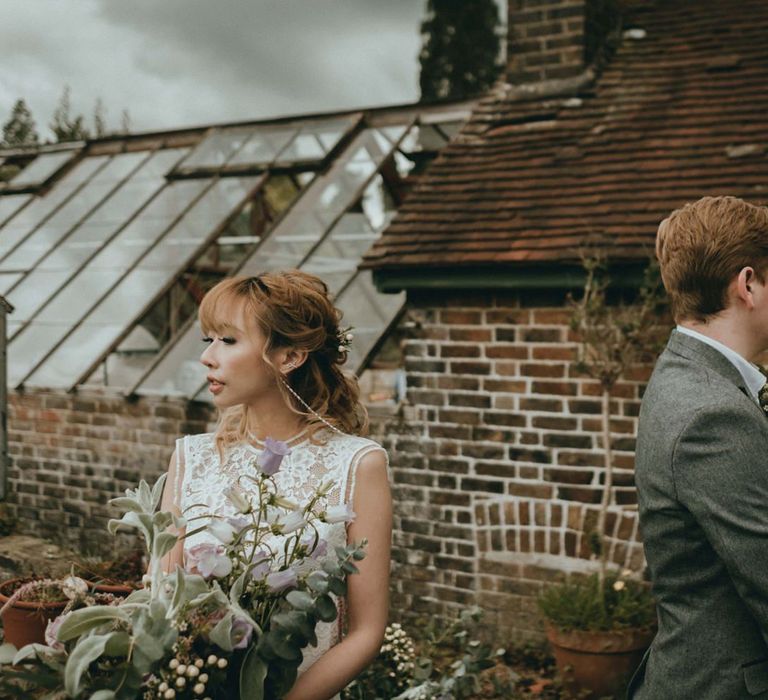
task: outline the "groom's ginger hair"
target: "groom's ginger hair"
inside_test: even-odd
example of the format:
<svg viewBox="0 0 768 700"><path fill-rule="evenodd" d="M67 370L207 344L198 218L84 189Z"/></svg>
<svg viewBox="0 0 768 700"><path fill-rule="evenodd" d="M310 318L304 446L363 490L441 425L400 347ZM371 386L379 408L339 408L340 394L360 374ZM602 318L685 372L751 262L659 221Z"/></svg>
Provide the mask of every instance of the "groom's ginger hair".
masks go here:
<svg viewBox="0 0 768 700"><path fill-rule="evenodd" d="M704 322L728 307L728 287L743 267L752 267L758 280L762 283L768 266L768 208L751 204L732 196L702 197L675 211L659 225L656 241L656 255L659 262L663 282L670 300L675 321L694 320Z"/></svg>

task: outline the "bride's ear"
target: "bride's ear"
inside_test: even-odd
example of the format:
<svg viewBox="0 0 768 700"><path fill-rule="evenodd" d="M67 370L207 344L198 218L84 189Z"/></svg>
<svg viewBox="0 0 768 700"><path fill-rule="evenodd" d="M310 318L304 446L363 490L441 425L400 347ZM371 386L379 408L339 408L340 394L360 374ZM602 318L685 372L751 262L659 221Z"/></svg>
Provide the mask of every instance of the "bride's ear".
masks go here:
<svg viewBox="0 0 768 700"><path fill-rule="evenodd" d="M282 355L279 367L282 374L287 374L304 364L308 356L307 351L293 348L291 349L287 349Z"/></svg>

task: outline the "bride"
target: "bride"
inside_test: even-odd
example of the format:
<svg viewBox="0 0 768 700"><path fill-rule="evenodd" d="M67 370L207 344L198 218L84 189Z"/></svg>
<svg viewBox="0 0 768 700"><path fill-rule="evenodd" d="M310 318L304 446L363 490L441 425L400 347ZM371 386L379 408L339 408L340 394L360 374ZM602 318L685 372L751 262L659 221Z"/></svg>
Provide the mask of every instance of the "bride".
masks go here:
<svg viewBox="0 0 768 700"><path fill-rule="evenodd" d="M349 523L322 524L321 536L330 549L367 538L366 558L359 563L359 573L348 577L348 594L336 603L340 614L334 623L318 623L318 646L305 648L297 682L284 700L328 700L336 695L366 667L379 651L387 620L391 527L391 501L385 452L377 443L359 436L367 427L367 415L359 400L357 383L341 372L351 336L339 328L340 312L333 306L324 283L313 275L294 270L225 279L204 297L199 314L207 345L200 360L208 369L209 389L221 415L215 432L180 438L170 462L162 507L189 518L205 513L236 515L234 506L225 498L224 491L252 468L268 437L286 442L291 449L276 477L281 494L301 504L308 493L331 479L334 485L329 495L329 505L348 505L357 516ZM179 542L165 563L167 571L184 564L185 552L211 535L203 531Z"/></svg>

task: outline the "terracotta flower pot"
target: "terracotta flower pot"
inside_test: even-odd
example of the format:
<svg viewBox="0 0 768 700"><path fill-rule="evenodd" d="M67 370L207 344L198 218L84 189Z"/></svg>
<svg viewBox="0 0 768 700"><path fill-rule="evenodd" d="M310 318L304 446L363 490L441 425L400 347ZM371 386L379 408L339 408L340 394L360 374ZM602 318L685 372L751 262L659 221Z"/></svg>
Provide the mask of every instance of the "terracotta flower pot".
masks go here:
<svg viewBox="0 0 768 700"><path fill-rule="evenodd" d="M54 619L62 613L67 602L68 601L36 602L16 601L7 609L2 618L2 623L5 641L12 644L18 649L30 643L45 643L45 630L49 621ZM21 579L11 579L0 584L0 609L5 604L19 586L27 582Z"/></svg>
<svg viewBox="0 0 768 700"><path fill-rule="evenodd" d="M126 584L102 583L89 583L89 587L95 592L100 593L105 593L110 594L116 597L122 598L126 597L136 590L138 590L134 587Z"/></svg>
<svg viewBox="0 0 768 700"><path fill-rule="evenodd" d="M547 636L554 653L556 664L564 687L572 694L588 692L595 698L620 695L640 662L645 651L653 639L655 631L644 629L630 629L609 631L560 630L547 624Z"/></svg>

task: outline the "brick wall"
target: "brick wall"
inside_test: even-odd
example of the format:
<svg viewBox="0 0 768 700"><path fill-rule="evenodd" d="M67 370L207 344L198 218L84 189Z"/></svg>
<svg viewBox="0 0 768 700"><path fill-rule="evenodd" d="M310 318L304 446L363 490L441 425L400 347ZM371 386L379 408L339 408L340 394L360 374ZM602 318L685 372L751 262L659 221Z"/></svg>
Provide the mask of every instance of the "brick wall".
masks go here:
<svg viewBox="0 0 768 700"><path fill-rule="evenodd" d="M505 641L539 640L543 631L534 600L543 583L560 578L567 572L592 570L588 538L595 525L603 475L602 465L599 387L570 369L575 347L560 294L510 295L411 295L403 327L409 403L395 415L373 416L372 435L389 449L396 509L393 560L393 616L447 613L453 606L478 603L488 612L488 622ZM22 530L91 549L112 544L104 526L112 514L104 502L144 477L152 481L165 470L176 436L211 429L214 411L201 404L145 398L132 402L104 395L36 392L9 396L10 510L20 518ZM618 566L641 570L643 561L637 530L633 476L633 450L639 399L651 367L639 367L616 388L611 426L616 468L612 510L608 520L611 560Z"/></svg>
<svg viewBox="0 0 768 700"><path fill-rule="evenodd" d="M142 398L132 403L121 397L93 394L74 395L41 391L9 395L9 513L19 519L19 529L26 533L50 538L62 543L92 551L112 546L112 539L105 530L108 519L118 514L106 505L107 499L135 486L140 477L152 482L165 471L177 437L187 433L203 432L209 428L214 413L203 404Z"/></svg>
<svg viewBox="0 0 768 700"><path fill-rule="evenodd" d="M532 83L545 80L567 78L577 75L584 69L585 47L585 21L586 5L591 0L508 0L508 13L507 80L513 83Z"/></svg>
<svg viewBox="0 0 768 700"><path fill-rule="evenodd" d="M570 369L576 346L562 304L563 295L459 295L452 297L411 294L404 332L408 334L404 349L411 406L401 426L388 426L397 506L395 540L395 608L415 614L446 611L451 605L479 603L500 635L517 642L541 639L542 629L534 599L544 582L563 577L566 572L593 570L588 538L595 525L604 474L601 435L599 386ZM617 566L641 570L644 564L637 529L633 475L634 435L642 388L652 368L636 367L627 380L618 384L612 404L611 438L615 454L615 485L608 522L610 558Z"/></svg>

